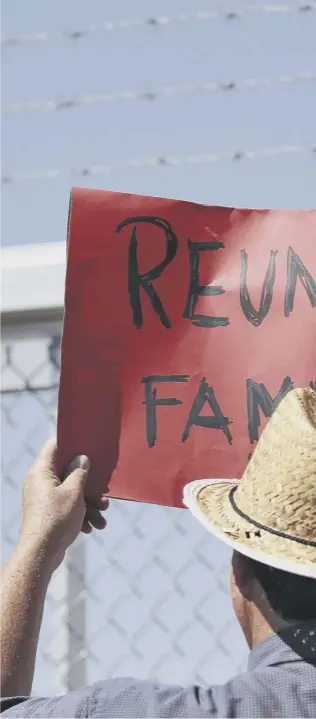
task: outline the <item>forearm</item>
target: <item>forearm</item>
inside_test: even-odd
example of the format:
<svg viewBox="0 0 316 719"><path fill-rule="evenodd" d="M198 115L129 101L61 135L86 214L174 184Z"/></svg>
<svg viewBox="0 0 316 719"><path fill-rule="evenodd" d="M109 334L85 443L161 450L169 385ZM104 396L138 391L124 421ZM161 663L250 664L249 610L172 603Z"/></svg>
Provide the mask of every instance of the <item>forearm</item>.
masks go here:
<svg viewBox="0 0 316 719"><path fill-rule="evenodd" d="M27 695L31 693L37 647L46 593L52 572L44 548L35 541L31 540L27 542L20 541L8 563L4 566L1 572L1 602L0 606L1 626L1 696Z"/></svg>

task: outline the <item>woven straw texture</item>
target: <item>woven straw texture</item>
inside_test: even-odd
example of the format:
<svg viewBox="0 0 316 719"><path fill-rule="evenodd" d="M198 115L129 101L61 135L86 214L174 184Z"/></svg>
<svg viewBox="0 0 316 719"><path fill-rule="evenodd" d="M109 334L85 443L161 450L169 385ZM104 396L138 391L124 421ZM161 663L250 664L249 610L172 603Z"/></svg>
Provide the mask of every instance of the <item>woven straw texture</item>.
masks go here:
<svg viewBox="0 0 316 719"><path fill-rule="evenodd" d="M296 389L287 394L266 426L242 479L238 484L234 496L235 502L239 510L255 521L273 530L311 542L316 542L316 393L310 389ZM273 555L292 563L316 564L316 547L311 546L281 537L257 527L235 511L229 498L233 485L231 481L224 481L219 483L207 485L195 491L195 500L200 510L209 523L212 532L212 526L224 536L258 552Z"/></svg>

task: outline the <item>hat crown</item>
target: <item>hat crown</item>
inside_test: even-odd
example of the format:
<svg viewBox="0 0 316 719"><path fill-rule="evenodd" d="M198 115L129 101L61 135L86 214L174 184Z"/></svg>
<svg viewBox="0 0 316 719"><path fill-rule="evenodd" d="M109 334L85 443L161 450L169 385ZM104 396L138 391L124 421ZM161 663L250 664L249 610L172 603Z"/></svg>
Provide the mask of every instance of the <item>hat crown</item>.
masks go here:
<svg viewBox="0 0 316 719"><path fill-rule="evenodd" d="M266 527L308 541L315 541L316 537L316 393L311 389L294 389L287 394L280 403L266 426L235 494L235 502L240 511Z"/></svg>

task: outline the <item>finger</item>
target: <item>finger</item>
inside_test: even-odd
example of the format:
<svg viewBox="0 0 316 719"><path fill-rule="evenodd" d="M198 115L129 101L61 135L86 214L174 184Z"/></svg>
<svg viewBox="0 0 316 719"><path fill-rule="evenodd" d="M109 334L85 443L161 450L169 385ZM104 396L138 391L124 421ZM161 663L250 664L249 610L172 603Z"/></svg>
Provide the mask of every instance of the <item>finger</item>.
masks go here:
<svg viewBox="0 0 316 719"><path fill-rule="evenodd" d="M109 500L107 496L103 495L97 500L86 499L87 506L91 507L90 506L102 511L106 511L106 509L108 509L109 504Z"/></svg>
<svg viewBox="0 0 316 719"><path fill-rule="evenodd" d="M104 511L104 509L109 507L110 502L109 497L104 494L103 494L100 501L101 501L103 507L102 511Z"/></svg>
<svg viewBox="0 0 316 719"><path fill-rule="evenodd" d="M100 511L93 507L89 506L87 506L85 518L93 527L100 530L105 528L106 524L106 520L105 519L100 512Z"/></svg>
<svg viewBox="0 0 316 719"><path fill-rule="evenodd" d="M90 462L89 458L85 455L79 455L71 461L67 471L67 475L63 483L62 488L67 490L80 495L80 494L84 492L85 485L90 467Z"/></svg>
<svg viewBox="0 0 316 719"><path fill-rule="evenodd" d="M67 476L77 469L84 469L85 471L89 471L90 467L90 461L89 459L86 455L82 454L78 455L72 459L68 467L66 474Z"/></svg>
<svg viewBox="0 0 316 719"><path fill-rule="evenodd" d="M45 443L42 448L31 469L32 474L35 478L39 477L41 480L43 475L44 474L51 477L55 480L56 484L60 483L58 478L56 474L56 458L57 448L56 439L52 438Z"/></svg>
<svg viewBox="0 0 316 719"><path fill-rule="evenodd" d="M82 526L81 531L81 532L85 534L91 534L92 530L92 527L86 519L85 518Z"/></svg>
<svg viewBox="0 0 316 719"><path fill-rule="evenodd" d="M47 464L54 462L56 454L57 449L57 445L56 438L49 438L45 443L39 453L37 461L41 461Z"/></svg>

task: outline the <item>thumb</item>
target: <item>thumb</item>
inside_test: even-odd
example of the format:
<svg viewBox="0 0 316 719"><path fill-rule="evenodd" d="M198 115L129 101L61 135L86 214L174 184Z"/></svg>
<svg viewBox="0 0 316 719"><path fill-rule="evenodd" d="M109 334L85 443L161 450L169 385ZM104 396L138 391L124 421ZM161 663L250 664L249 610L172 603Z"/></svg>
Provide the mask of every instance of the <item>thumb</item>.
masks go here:
<svg viewBox="0 0 316 719"><path fill-rule="evenodd" d="M77 455L70 463L67 471L67 475L63 483L64 488L65 486L70 491L77 490L83 491L85 486L89 471L90 467L90 462L89 458L85 455Z"/></svg>

